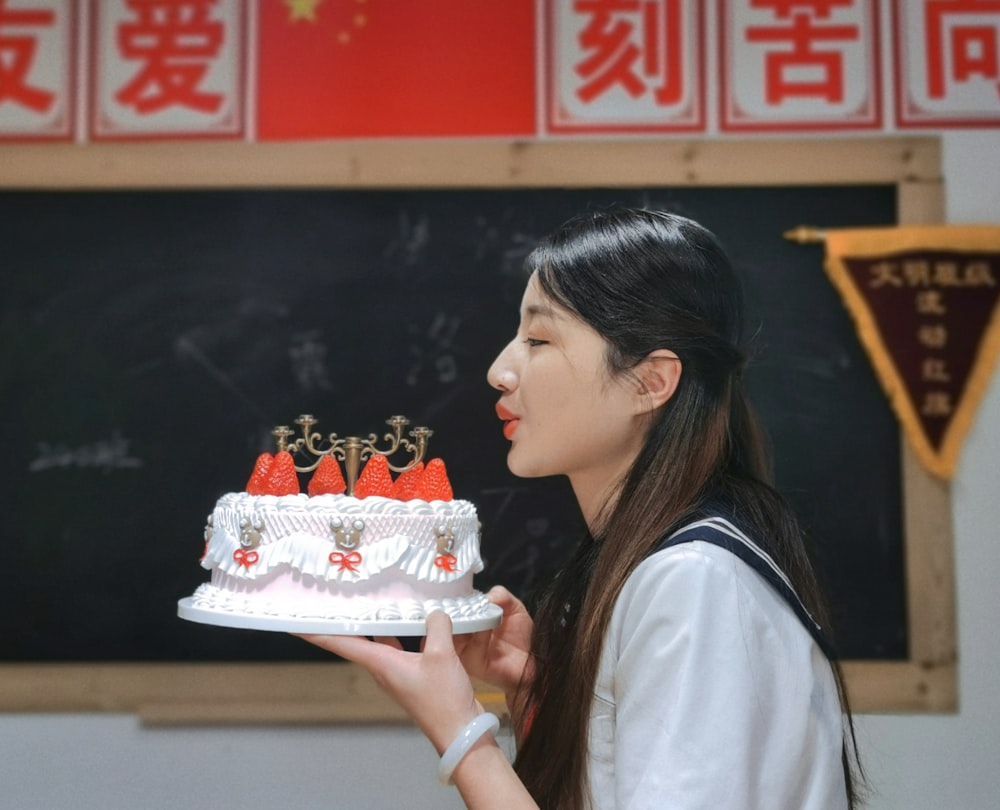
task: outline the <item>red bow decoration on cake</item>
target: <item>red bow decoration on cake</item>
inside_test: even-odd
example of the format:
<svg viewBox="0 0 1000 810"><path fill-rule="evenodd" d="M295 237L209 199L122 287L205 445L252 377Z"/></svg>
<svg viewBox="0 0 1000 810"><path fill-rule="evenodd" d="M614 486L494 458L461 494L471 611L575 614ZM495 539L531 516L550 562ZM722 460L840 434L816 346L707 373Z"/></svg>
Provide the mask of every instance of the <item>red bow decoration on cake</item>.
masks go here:
<svg viewBox="0 0 1000 810"><path fill-rule="evenodd" d="M437 556L434 563L435 567L440 568L449 573L454 573L457 569L457 557L454 555L449 553Z"/></svg>
<svg viewBox="0 0 1000 810"><path fill-rule="evenodd" d="M235 551L232 558L242 566L248 568L259 561L259 555L256 551L250 550L250 551L240 548Z"/></svg>
<svg viewBox="0 0 1000 810"><path fill-rule="evenodd" d="M356 566L362 562L362 557L359 552L355 551L348 554L344 554L340 552L332 552L329 556L329 560L331 564L340 566L340 570L347 570L357 573L358 570Z"/></svg>

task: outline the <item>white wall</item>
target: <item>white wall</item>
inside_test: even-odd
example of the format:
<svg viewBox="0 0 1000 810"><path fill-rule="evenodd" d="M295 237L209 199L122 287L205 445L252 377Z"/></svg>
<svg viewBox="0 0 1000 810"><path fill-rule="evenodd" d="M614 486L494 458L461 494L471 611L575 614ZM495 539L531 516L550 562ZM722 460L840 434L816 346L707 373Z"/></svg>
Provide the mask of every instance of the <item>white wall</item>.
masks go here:
<svg viewBox="0 0 1000 810"><path fill-rule="evenodd" d="M14 810L160 810L310 808L461 808L457 793L436 783L434 752L414 729L355 727L323 728L142 729L133 717L117 715L0 715L0 808ZM1000 807L1000 644L996 643L997 587L1000 578L1000 476L994 468L1000 453L1000 374L995 374L965 447L953 486L960 669L960 712L951 716L867 716L859 719L860 742L876 792L869 805L875 810L984 810ZM1000 130L945 134L944 164L948 221L1000 223Z"/></svg>
<svg viewBox="0 0 1000 810"><path fill-rule="evenodd" d="M414 729L364 727L334 728L143 729L133 717L121 715L0 715L0 807L4 810L266 810L336 810L340 808L433 810L463 807L456 790L442 786L436 780L437 756L428 742Z"/></svg>

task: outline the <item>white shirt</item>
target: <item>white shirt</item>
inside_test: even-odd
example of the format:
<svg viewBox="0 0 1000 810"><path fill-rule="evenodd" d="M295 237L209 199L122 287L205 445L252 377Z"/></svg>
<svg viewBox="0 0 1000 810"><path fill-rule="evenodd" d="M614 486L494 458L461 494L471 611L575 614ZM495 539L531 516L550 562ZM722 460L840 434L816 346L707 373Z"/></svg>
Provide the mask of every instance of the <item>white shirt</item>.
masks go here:
<svg viewBox="0 0 1000 810"><path fill-rule="evenodd" d="M603 648L590 720L588 769L592 806L601 810L645 810L652 808L715 810L837 810L848 807L841 758L844 721L830 664L789 606L757 572L724 548L697 541L659 551L641 563L627 581L615 607Z"/></svg>

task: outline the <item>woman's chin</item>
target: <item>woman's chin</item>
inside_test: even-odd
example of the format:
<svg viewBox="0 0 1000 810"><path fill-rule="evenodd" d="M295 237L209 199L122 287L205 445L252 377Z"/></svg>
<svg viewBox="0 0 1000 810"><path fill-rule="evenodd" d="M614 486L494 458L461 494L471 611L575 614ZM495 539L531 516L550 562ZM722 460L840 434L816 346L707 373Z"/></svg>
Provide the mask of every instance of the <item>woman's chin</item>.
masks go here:
<svg viewBox="0 0 1000 810"><path fill-rule="evenodd" d="M507 458L507 465L510 472L514 475L520 478L539 478L558 474L558 472L545 467L541 464L537 463L533 463L529 460L523 458L519 458L515 448L512 447Z"/></svg>

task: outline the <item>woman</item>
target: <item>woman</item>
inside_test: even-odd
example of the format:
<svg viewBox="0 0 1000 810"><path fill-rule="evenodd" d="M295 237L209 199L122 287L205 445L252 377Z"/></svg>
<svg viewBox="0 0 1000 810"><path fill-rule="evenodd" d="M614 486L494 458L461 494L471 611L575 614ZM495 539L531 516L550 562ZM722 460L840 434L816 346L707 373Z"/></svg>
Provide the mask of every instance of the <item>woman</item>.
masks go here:
<svg viewBox="0 0 1000 810"><path fill-rule="evenodd" d="M795 519L769 481L765 450L742 389L741 296L732 267L714 237L691 220L650 210L589 213L566 224L531 253L518 333L490 367L488 380L500 393L497 411L511 445L507 465L516 476L567 475L589 532L533 616L502 587L488 594L505 612L499 629L456 638L444 613L430 615L423 653L405 653L396 642L324 636L308 639L364 666L405 707L444 759L469 808L840 808L854 806L853 735L838 667L828 656L821 601ZM519 751L512 767L490 735L469 676L497 685L506 696Z"/></svg>

